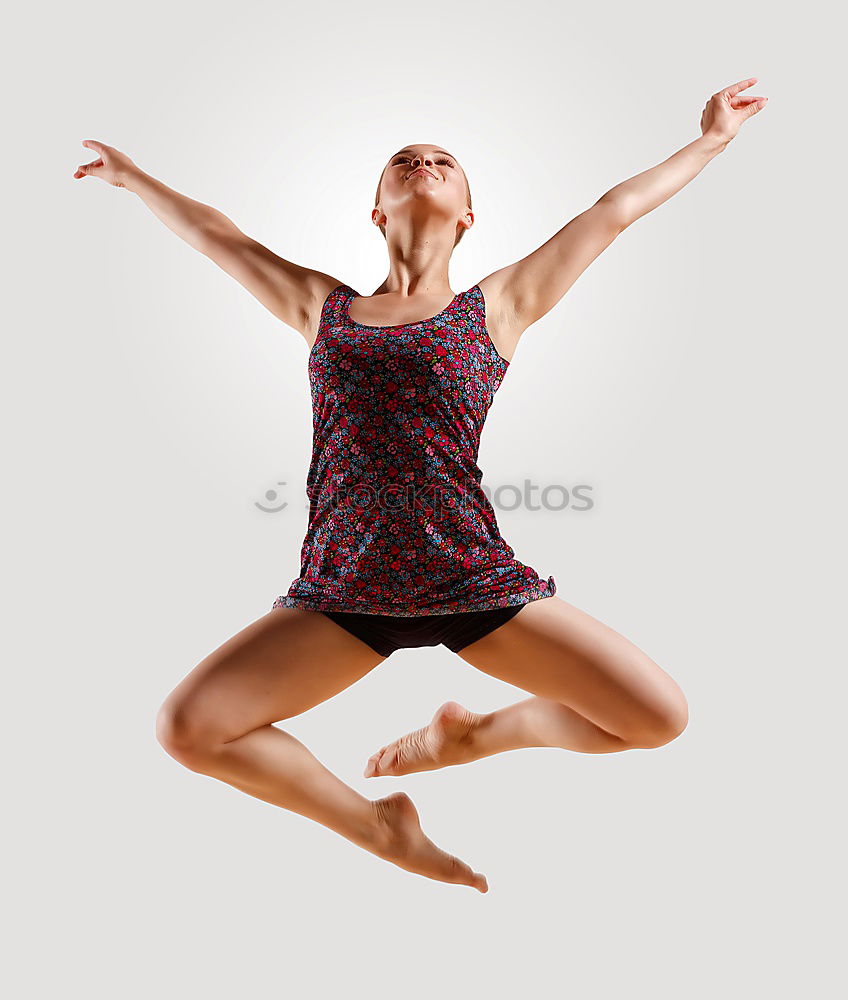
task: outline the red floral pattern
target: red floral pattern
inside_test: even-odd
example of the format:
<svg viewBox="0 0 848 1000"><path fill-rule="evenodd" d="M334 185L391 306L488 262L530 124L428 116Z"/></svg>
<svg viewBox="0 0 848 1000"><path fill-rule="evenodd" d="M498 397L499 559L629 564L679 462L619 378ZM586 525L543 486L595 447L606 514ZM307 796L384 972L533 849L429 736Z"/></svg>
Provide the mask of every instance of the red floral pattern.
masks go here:
<svg viewBox="0 0 848 1000"><path fill-rule="evenodd" d="M310 504L307 532L301 549L301 574L272 606L410 616L505 607L551 596L557 591L554 576L542 580L534 569L518 561L499 531L493 507L481 487L482 473L477 465L480 437L491 402L510 365L495 349L486 327L485 300L479 284L461 293L438 315L415 323L376 327L355 322L347 312L358 291L343 283L328 294L308 363L313 411L313 450L306 486Z"/></svg>

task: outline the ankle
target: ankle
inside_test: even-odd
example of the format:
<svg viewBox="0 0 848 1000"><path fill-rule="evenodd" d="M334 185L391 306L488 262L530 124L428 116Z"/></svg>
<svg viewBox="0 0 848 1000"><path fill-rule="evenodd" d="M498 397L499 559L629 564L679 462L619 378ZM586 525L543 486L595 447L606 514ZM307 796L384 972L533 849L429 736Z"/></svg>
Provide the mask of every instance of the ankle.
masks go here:
<svg viewBox="0 0 848 1000"><path fill-rule="evenodd" d="M398 832L397 815L387 801L391 796L369 801L369 816L362 826L362 832L363 846L373 853L380 855L390 853L397 844Z"/></svg>
<svg viewBox="0 0 848 1000"><path fill-rule="evenodd" d="M468 756L468 760L472 761L490 755L493 728L496 724L495 712L477 714L475 721L461 742L463 754Z"/></svg>

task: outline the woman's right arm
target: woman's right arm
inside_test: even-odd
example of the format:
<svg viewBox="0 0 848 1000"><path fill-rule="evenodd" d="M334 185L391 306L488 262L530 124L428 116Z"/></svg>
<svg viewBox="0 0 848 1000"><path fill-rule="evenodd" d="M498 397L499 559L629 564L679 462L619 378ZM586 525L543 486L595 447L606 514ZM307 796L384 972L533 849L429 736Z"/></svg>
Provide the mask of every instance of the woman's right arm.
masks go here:
<svg viewBox="0 0 848 1000"><path fill-rule="evenodd" d="M342 282L332 276L287 261L245 234L226 216L214 208L179 193L144 172L125 153L92 139L82 143L99 154L96 160L77 168L74 177L94 176L137 194L152 212L173 232L232 276L275 316L299 332L311 347L316 333L321 307L330 291Z"/></svg>

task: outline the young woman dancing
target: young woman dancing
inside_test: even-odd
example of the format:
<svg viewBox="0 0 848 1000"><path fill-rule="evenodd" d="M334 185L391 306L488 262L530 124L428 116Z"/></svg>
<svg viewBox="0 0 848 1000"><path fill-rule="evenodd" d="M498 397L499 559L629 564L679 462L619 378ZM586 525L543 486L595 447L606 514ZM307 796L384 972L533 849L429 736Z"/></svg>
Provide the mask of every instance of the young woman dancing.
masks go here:
<svg viewBox="0 0 848 1000"><path fill-rule="evenodd" d="M712 95L701 114L701 135L663 162L615 186L531 254L454 295L447 274L453 250L474 221L468 181L455 156L428 144L411 145L392 156L381 174L371 220L387 240L389 274L372 295L363 296L336 277L289 262L245 235L222 213L170 190L117 149L92 140L84 142L98 157L75 171L136 193L167 227L221 267L306 341L313 410L313 453L307 481L310 510L299 576L268 612L203 659L166 698L157 716L157 738L168 753L187 767L327 826L377 856L419 875L487 891L486 877L437 847L423 832L411 798L401 791L370 801L328 771L298 739L274 725L324 702L364 676L397 649L442 644L482 671L527 691L531 697L491 713L478 713L452 701L440 707L428 725L381 748L367 761L365 777L397 776L454 765L522 747L559 747L587 754L660 747L684 731L688 704L676 682L633 643L556 595L556 583L518 560L500 533L493 509L482 489L476 455L486 415L523 333L557 304L581 273L624 230L684 187L734 138L743 122L764 107L766 99L739 95L756 81L752 77Z"/></svg>

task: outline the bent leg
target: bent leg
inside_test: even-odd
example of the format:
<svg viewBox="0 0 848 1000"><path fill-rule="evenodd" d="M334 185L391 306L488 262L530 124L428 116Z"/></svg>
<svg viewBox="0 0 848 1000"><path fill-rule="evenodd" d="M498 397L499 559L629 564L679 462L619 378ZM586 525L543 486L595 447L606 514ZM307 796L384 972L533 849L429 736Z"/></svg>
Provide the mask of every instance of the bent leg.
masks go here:
<svg viewBox="0 0 848 1000"><path fill-rule="evenodd" d="M472 885L484 892L485 880L455 858L436 848L421 832L414 806L402 792L372 803L325 768L298 739L272 724L299 714L339 693L371 671L384 657L317 611L277 607L235 635L196 666L167 697L156 718L157 738L167 752L190 769L217 778L246 793L319 822L367 850L406 869L444 881Z"/></svg>
<svg viewBox="0 0 848 1000"><path fill-rule="evenodd" d="M554 595L527 605L505 625L460 651L459 655L480 670L534 694L538 699L531 699L524 713L544 731L557 734L554 744L548 739L540 745L561 745L560 736L573 732L577 742L595 742L596 734L585 723L631 747L651 748L669 742L682 732L688 721L688 705L681 689L669 675L632 642L593 617Z"/></svg>
<svg viewBox="0 0 848 1000"><path fill-rule="evenodd" d="M555 595L529 604L499 628L461 650L458 655L478 669L536 695L488 715L474 713L451 701L440 707L428 726L400 738L375 753L366 767L365 776L398 775L463 763L508 750L526 747L560 747L588 754L663 746L682 732L688 721L688 703L676 682L631 641Z"/></svg>
<svg viewBox="0 0 848 1000"><path fill-rule="evenodd" d="M353 684L384 659L365 644L346 634L322 614L298 609L277 608L256 620L203 659L172 691L158 712L156 729L159 742L169 754L194 771L212 775L252 795L314 819L359 843L367 835L373 820L370 801L356 793L320 764L298 739L270 724L301 714Z"/></svg>

